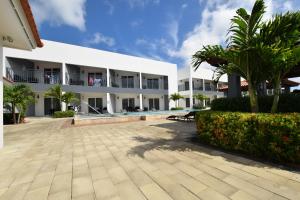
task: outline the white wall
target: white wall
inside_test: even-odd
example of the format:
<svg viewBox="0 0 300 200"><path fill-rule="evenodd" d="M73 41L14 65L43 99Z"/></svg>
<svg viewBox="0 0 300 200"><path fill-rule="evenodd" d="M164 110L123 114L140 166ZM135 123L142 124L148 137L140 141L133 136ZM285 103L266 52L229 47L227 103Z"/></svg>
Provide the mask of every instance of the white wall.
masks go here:
<svg viewBox="0 0 300 200"><path fill-rule="evenodd" d="M36 92L36 97L39 96L39 98L36 98L35 107L35 115L38 116L44 116L44 92L38 92L37 94Z"/></svg>
<svg viewBox="0 0 300 200"><path fill-rule="evenodd" d="M1 41L0 42L0 148L4 147L3 146L3 70L4 66L3 53L3 49Z"/></svg>

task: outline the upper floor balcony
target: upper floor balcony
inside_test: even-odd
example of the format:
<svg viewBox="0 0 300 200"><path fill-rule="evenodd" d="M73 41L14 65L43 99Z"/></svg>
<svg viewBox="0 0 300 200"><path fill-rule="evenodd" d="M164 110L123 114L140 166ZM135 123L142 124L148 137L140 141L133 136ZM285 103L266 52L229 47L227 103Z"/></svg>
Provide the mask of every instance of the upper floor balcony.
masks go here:
<svg viewBox="0 0 300 200"><path fill-rule="evenodd" d="M22 83L32 83L55 84L60 84L62 83L61 74L61 67L59 64L55 63L43 62L26 60L22 59L11 58L7 58L6 63L6 78L12 81Z"/></svg>
<svg viewBox="0 0 300 200"><path fill-rule="evenodd" d="M80 66L76 65L66 64L66 71L65 75L66 85L76 85L94 87L107 87L107 73L105 68L98 68L94 67Z"/></svg>

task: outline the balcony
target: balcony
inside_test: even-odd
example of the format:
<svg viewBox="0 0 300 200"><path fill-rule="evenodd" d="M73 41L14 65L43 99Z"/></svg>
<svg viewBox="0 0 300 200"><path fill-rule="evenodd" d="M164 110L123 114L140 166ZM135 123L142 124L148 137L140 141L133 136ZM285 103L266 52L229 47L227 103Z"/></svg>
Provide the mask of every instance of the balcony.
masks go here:
<svg viewBox="0 0 300 200"><path fill-rule="evenodd" d="M54 84L61 84L60 73L45 73L42 71L41 70L27 69L26 70L21 72L19 71L14 71L10 68L6 68L6 78L7 78L12 81L20 83L35 83Z"/></svg>

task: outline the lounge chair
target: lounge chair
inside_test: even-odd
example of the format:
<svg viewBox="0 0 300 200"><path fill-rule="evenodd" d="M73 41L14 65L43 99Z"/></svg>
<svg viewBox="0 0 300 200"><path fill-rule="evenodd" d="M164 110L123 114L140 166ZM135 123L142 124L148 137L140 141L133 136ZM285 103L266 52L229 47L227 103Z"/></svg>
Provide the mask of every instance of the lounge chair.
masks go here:
<svg viewBox="0 0 300 200"><path fill-rule="evenodd" d="M195 119L196 112L194 111L193 111L189 112L189 113L185 115L180 117L180 119L184 120L185 121L190 122Z"/></svg>

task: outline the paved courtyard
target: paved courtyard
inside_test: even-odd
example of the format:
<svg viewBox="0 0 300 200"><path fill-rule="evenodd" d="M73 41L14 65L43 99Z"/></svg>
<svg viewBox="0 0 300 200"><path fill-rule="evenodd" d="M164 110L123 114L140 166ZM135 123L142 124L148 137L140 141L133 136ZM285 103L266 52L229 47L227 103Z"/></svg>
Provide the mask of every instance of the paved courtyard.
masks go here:
<svg viewBox="0 0 300 200"><path fill-rule="evenodd" d="M141 200L145 199L156 200L176 199L180 200L191 199L235 199L239 200L252 199L274 200L283 199L300 199L300 176L299 172L288 171L236 156L209 149L192 143L190 139L195 133L194 125L190 123L163 121L149 122L145 121L129 123L76 127L65 127L65 120L56 120L44 119L40 120L34 120L30 123L17 126L5 126L5 148L0 151L0 200L42 200L46 199L57 200L73 199L80 200L107 199Z"/></svg>

